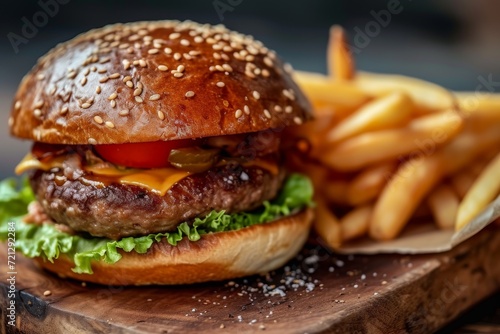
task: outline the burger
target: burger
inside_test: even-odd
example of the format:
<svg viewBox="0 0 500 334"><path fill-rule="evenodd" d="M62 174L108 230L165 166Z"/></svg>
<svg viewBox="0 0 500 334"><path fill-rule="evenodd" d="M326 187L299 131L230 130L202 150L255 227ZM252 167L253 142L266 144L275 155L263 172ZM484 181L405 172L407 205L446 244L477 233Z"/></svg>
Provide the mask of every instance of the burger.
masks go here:
<svg viewBox="0 0 500 334"><path fill-rule="evenodd" d="M27 214L8 201L2 202L4 212L12 212L8 220L3 217L3 237L12 222L16 223L16 248L44 268L61 276L95 283L118 285L183 284L227 279L265 272L278 268L296 255L306 241L312 218L310 206L312 194L311 182L302 175L288 174L283 166L284 128L301 124L311 118L309 102L291 78L290 70L273 52L251 37L231 31L222 26L201 25L193 22L160 21L112 25L90 31L56 47L46 54L23 79L16 94L9 123L12 136L34 141L32 149L16 168L16 174L28 173L30 189L15 189L11 180L3 184L14 201L29 204Z"/></svg>

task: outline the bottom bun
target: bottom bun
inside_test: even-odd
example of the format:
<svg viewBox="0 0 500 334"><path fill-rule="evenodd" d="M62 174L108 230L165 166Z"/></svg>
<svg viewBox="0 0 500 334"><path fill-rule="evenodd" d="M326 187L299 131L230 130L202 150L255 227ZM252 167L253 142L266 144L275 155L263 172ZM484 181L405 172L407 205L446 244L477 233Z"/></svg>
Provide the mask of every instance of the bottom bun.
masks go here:
<svg viewBox="0 0 500 334"><path fill-rule="evenodd" d="M149 285L154 284L163 285L186 284L229 279L267 272L279 268L296 255L303 246L307 238L313 215L312 209L305 209L298 213L269 223L256 225L236 231L224 232L203 235L201 239L195 242L191 242L185 238L174 247L165 241L153 244L146 254L139 254L134 251L130 252L120 252L124 257L114 264L108 264L102 261L92 263L93 274L78 274L73 272L74 263L69 257L62 255L52 263L40 258L35 259L42 267L64 278L68 277L84 281L110 285Z"/></svg>

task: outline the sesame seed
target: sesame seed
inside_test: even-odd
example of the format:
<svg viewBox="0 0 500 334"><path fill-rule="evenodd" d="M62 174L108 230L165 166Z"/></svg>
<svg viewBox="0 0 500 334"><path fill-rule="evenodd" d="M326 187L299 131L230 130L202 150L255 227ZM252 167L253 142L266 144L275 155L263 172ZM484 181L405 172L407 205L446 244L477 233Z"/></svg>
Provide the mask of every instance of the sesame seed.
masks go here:
<svg viewBox="0 0 500 334"><path fill-rule="evenodd" d="M132 81L128 81L125 83L129 88L133 88L133 82Z"/></svg>
<svg viewBox="0 0 500 334"><path fill-rule="evenodd" d="M293 72L293 68L291 64L289 63L285 63L284 65L284 69L288 74L292 74ZM272 55L274 55L273 53Z"/></svg>
<svg viewBox="0 0 500 334"><path fill-rule="evenodd" d="M33 112L34 116L36 117L40 117L42 115L42 111L39 109L35 109Z"/></svg>
<svg viewBox="0 0 500 334"><path fill-rule="evenodd" d="M220 65L215 65L215 69L222 72L224 71L224 68Z"/></svg>
<svg viewBox="0 0 500 334"><path fill-rule="evenodd" d="M264 57L264 59L263 59L265 64L270 67L274 66L273 65L273 61L268 57Z"/></svg>
<svg viewBox="0 0 500 334"><path fill-rule="evenodd" d="M194 38L194 42L199 43L201 43L205 40L200 36L195 36Z"/></svg>
<svg viewBox="0 0 500 334"><path fill-rule="evenodd" d="M271 76L270 75L270 73L267 69L263 69L261 72L262 76L267 77Z"/></svg>
<svg viewBox="0 0 500 334"><path fill-rule="evenodd" d="M131 66L131 64L129 60L124 59L122 62L123 65L125 70L128 70Z"/></svg>
<svg viewBox="0 0 500 334"><path fill-rule="evenodd" d="M106 121L105 124L105 126L109 128L113 128L115 127L114 123L113 123L110 121Z"/></svg>
<svg viewBox="0 0 500 334"><path fill-rule="evenodd" d="M223 87L225 86L225 83L221 81L220 81L216 83L217 86L222 88Z"/></svg>
<svg viewBox="0 0 500 334"><path fill-rule="evenodd" d="M15 106L14 105L15 110L20 110L21 108L21 101L16 101Z"/></svg>
<svg viewBox="0 0 500 334"><path fill-rule="evenodd" d="M240 118L243 114L242 110L241 109L237 109L235 113L235 117L238 118Z"/></svg>
<svg viewBox="0 0 500 334"><path fill-rule="evenodd" d="M158 117L160 120L164 120L165 118L165 117L164 113L160 110L158 110L157 113Z"/></svg>
<svg viewBox="0 0 500 334"><path fill-rule="evenodd" d="M98 62L101 64L102 64L106 63L110 61L110 58L108 57L104 58L103 58Z"/></svg>
<svg viewBox="0 0 500 334"><path fill-rule="evenodd" d="M133 63L134 66L138 66L140 64L139 60L134 60Z"/></svg>
<svg viewBox="0 0 500 334"><path fill-rule="evenodd" d="M89 138L88 141L88 143L92 145L96 145L97 143L97 141L93 138Z"/></svg>
<svg viewBox="0 0 500 334"><path fill-rule="evenodd" d="M223 51L227 52L231 52L233 50L231 46L227 45L226 44L223 48Z"/></svg>
<svg viewBox="0 0 500 334"><path fill-rule="evenodd" d="M209 69L209 71L213 72L214 70L215 72L215 66L210 66Z"/></svg>
<svg viewBox="0 0 500 334"><path fill-rule="evenodd" d="M274 108L275 111L278 112L282 112L282 110L283 110L281 106L277 105L275 105Z"/></svg>
<svg viewBox="0 0 500 334"><path fill-rule="evenodd" d="M271 114L270 114L269 110L265 109L263 111L265 116L269 119L271 118Z"/></svg>
<svg viewBox="0 0 500 334"><path fill-rule="evenodd" d="M92 72L96 72L97 71L97 67L96 66L92 66L91 69Z"/></svg>
<svg viewBox="0 0 500 334"><path fill-rule="evenodd" d="M69 108L66 106L64 106L60 111L59 113L62 115L66 114L68 112Z"/></svg>
<svg viewBox="0 0 500 334"><path fill-rule="evenodd" d="M128 40L132 42L136 41L136 40L140 39L140 36L136 34L129 36Z"/></svg>
<svg viewBox="0 0 500 334"><path fill-rule="evenodd" d="M131 45L128 43L123 43L119 45L119 49L125 49L129 47Z"/></svg>
<svg viewBox="0 0 500 334"><path fill-rule="evenodd" d="M84 72L83 71L84 76L85 76L89 75L90 71L90 68L86 68Z"/></svg>
<svg viewBox="0 0 500 334"><path fill-rule="evenodd" d="M116 100L111 100L110 103L111 107L114 108L116 107Z"/></svg>
<svg viewBox="0 0 500 334"><path fill-rule="evenodd" d="M98 73L103 74L107 72L107 70L103 68L104 69L100 69L99 68Z"/></svg>
<svg viewBox="0 0 500 334"><path fill-rule="evenodd" d="M56 92L56 86L54 86L50 89L49 93L50 95L54 95Z"/></svg>
<svg viewBox="0 0 500 334"><path fill-rule="evenodd" d="M175 53L173 57L174 57L175 60L180 60L182 57L183 56L179 53Z"/></svg>
<svg viewBox="0 0 500 334"><path fill-rule="evenodd" d="M219 53L215 52L214 51L213 56L214 58L218 60L221 59L221 55Z"/></svg>
<svg viewBox="0 0 500 334"><path fill-rule="evenodd" d="M38 101L34 104L34 108L36 109L40 109L39 108L43 107L44 103L44 101Z"/></svg>
<svg viewBox="0 0 500 334"><path fill-rule="evenodd" d="M222 50L223 46L219 44L213 44L212 47L214 50Z"/></svg>
<svg viewBox="0 0 500 334"><path fill-rule="evenodd" d="M221 53L221 56L223 60L228 61L230 60L230 58L227 54L223 53Z"/></svg>
<svg viewBox="0 0 500 334"><path fill-rule="evenodd" d="M118 73L114 73L110 75L109 78L111 79L115 79L120 77L120 74Z"/></svg>
<svg viewBox="0 0 500 334"><path fill-rule="evenodd" d="M82 86L86 86L85 85L87 82L87 77L83 77L81 80L81 82L80 82Z"/></svg>
<svg viewBox="0 0 500 334"><path fill-rule="evenodd" d="M14 124L14 119L11 115L8 120L8 125L11 126Z"/></svg>
<svg viewBox="0 0 500 334"><path fill-rule="evenodd" d="M179 72L177 72L173 74L174 77L179 78L183 76L183 73Z"/></svg>
<svg viewBox="0 0 500 334"><path fill-rule="evenodd" d="M47 291L44 291L43 295L44 293L44 296L49 296L53 293L49 290L45 290Z"/></svg>
<svg viewBox="0 0 500 334"><path fill-rule="evenodd" d="M120 116L125 116L129 114L129 110L127 109L122 109L124 110L120 110L119 113Z"/></svg>
<svg viewBox="0 0 500 334"><path fill-rule="evenodd" d="M185 97L190 98L194 96L196 94L192 91L189 91L185 93Z"/></svg>
<svg viewBox="0 0 500 334"><path fill-rule="evenodd" d="M91 105L91 103L87 102L83 103L81 106L81 108L86 109L88 109Z"/></svg>
<svg viewBox="0 0 500 334"><path fill-rule="evenodd" d="M172 33L169 35L169 39L176 39L180 37L180 33Z"/></svg>
<svg viewBox="0 0 500 334"><path fill-rule="evenodd" d="M144 59L140 59L139 61L139 65L144 68L145 66L146 68L147 64L145 60Z"/></svg>
<svg viewBox="0 0 500 334"><path fill-rule="evenodd" d="M144 36L143 39L145 41L149 41L153 40L153 37L148 35L146 36Z"/></svg>
<svg viewBox="0 0 500 334"><path fill-rule="evenodd" d="M158 70L163 71L167 71L168 69L168 67L164 65L160 65L156 68L158 68Z"/></svg>
<svg viewBox="0 0 500 334"><path fill-rule="evenodd" d="M256 58L252 55L248 55L245 57L245 61L250 62L254 61L255 59Z"/></svg>
<svg viewBox="0 0 500 334"><path fill-rule="evenodd" d="M286 114L287 113L291 113L293 110L292 106L286 106L285 109Z"/></svg>
<svg viewBox="0 0 500 334"><path fill-rule="evenodd" d="M117 93L115 92L111 94L108 98L108 100L113 100L117 98Z"/></svg>
<svg viewBox="0 0 500 334"><path fill-rule="evenodd" d="M293 91L293 90L289 89L291 90L283 89L283 92L282 90L283 95L293 101L294 99L295 101L295 97Z"/></svg>
<svg viewBox="0 0 500 334"><path fill-rule="evenodd" d="M102 77L99 81L100 83L104 83L108 81L110 79L106 76L104 77Z"/></svg>
<svg viewBox="0 0 500 334"><path fill-rule="evenodd" d="M142 94L142 88L136 88L133 93L134 96L138 96Z"/></svg>
<svg viewBox="0 0 500 334"><path fill-rule="evenodd" d="M72 71L67 74L67 78L72 79L74 79L76 77L77 73L78 72Z"/></svg>
<svg viewBox="0 0 500 334"><path fill-rule="evenodd" d="M159 53L159 50L157 49L150 49L149 51L148 49L148 54L153 55Z"/></svg>
<svg viewBox="0 0 500 334"><path fill-rule="evenodd" d="M189 41L185 39L181 39L180 44L184 46L189 46L190 44L190 42Z"/></svg>
<svg viewBox="0 0 500 334"><path fill-rule="evenodd" d="M97 86L96 89L96 93L99 94L101 93L101 86Z"/></svg>
<svg viewBox="0 0 500 334"><path fill-rule="evenodd" d="M132 78L131 76L125 76L123 79L123 81L124 83L133 79Z"/></svg>
<svg viewBox="0 0 500 334"><path fill-rule="evenodd" d="M226 71L231 72L233 71L232 67L228 64L226 64L226 63L222 65L223 69Z"/></svg>
<svg viewBox="0 0 500 334"><path fill-rule="evenodd" d="M143 101L143 99L139 96L135 96L135 101L139 103L142 103Z"/></svg>
<svg viewBox="0 0 500 334"><path fill-rule="evenodd" d="M244 113L248 115L250 114L250 110L248 106L246 104L244 107Z"/></svg>
<svg viewBox="0 0 500 334"><path fill-rule="evenodd" d="M258 100L260 99L260 95L259 92L255 91L253 91L252 94L255 99Z"/></svg>
<svg viewBox="0 0 500 334"><path fill-rule="evenodd" d="M130 47L127 49L127 53L130 54L134 53L135 51L134 47Z"/></svg>
<svg viewBox="0 0 500 334"><path fill-rule="evenodd" d="M168 47L166 47L165 49L164 47L164 52L167 54L171 54L172 53L172 49Z"/></svg>
<svg viewBox="0 0 500 334"><path fill-rule="evenodd" d="M38 80L43 80L45 77L45 75L43 74L38 74L37 77Z"/></svg>
<svg viewBox="0 0 500 334"><path fill-rule="evenodd" d="M229 102L227 100L223 100L223 104L226 108L227 107L229 106Z"/></svg>
<svg viewBox="0 0 500 334"><path fill-rule="evenodd" d="M298 125L302 124L302 119L296 116L297 117L294 117L293 121Z"/></svg>
<svg viewBox="0 0 500 334"><path fill-rule="evenodd" d="M152 94L149 98L150 101L154 101L159 100L161 96L159 95L161 94L154 94L153 96Z"/></svg>
<svg viewBox="0 0 500 334"><path fill-rule="evenodd" d="M94 118L93 118L95 122L99 124L103 124L103 119L99 116L94 116Z"/></svg>

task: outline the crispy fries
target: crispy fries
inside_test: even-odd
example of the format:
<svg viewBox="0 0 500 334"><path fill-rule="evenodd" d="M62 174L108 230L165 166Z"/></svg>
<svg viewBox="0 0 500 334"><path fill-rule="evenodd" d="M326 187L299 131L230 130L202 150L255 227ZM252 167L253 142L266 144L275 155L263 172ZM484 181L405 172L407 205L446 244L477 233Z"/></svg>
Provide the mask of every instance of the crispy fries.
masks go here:
<svg viewBox="0 0 500 334"><path fill-rule="evenodd" d="M328 67L329 75L336 80L339 81L349 80L353 79L355 72L354 60L349 49L348 50L344 29L339 26L333 26L330 30L330 38L327 53Z"/></svg>
<svg viewBox="0 0 500 334"><path fill-rule="evenodd" d="M397 237L410 221L433 220L439 229L463 228L500 193L500 94L467 93L453 93L438 85L418 79L404 76L357 72L342 27L332 27L327 55L328 75L296 71L294 77L312 102L317 117L314 121L296 129L293 135L308 143L307 151L303 150L291 168L309 174L317 190L317 216L315 226L317 233L334 249L346 242L366 235L377 240L389 240Z"/></svg>
<svg viewBox="0 0 500 334"><path fill-rule="evenodd" d="M497 196L500 194L500 179L499 175L500 171L500 153L486 167L480 176L479 176L465 196L458 209L456 224L455 228L458 230L462 228L480 212Z"/></svg>
<svg viewBox="0 0 500 334"><path fill-rule="evenodd" d="M412 107L412 102L406 93L399 92L395 92L376 99L366 104L360 108L354 113L342 121L330 130L327 136L327 142L332 144L365 132L392 128L406 124L410 118Z"/></svg>
<svg viewBox="0 0 500 334"><path fill-rule="evenodd" d="M438 227L442 229L449 229L454 227L459 203L459 198L455 191L448 185L444 183L436 187L429 196L427 202L432 212L433 217L435 220Z"/></svg>

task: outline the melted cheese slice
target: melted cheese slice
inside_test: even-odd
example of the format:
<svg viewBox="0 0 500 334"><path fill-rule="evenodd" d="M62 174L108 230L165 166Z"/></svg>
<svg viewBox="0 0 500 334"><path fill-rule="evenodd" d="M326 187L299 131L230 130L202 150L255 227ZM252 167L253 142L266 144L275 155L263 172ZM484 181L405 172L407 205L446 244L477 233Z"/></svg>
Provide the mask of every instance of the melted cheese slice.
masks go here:
<svg viewBox="0 0 500 334"><path fill-rule="evenodd" d="M160 168L144 170L138 169L119 169L110 167L104 168L89 166L83 166L84 170L93 173L84 177L92 180L94 175L98 177L107 177L115 180L122 184L135 185L145 188L162 196L177 182L191 174L188 172L173 168ZM54 168L62 168L65 156L58 157L46 162L42 162L37 159L29 152L20 163L16 166L15 171L18 175L28 170L37 169L48 171ZM277 164L262 160L255 160L250 162L244 163L245 168L255 166L267 170L274 175L277 175L279 171Z"/></svg>

